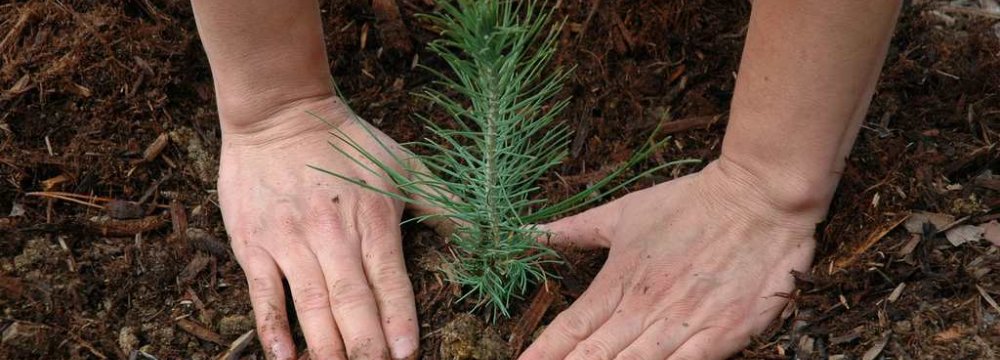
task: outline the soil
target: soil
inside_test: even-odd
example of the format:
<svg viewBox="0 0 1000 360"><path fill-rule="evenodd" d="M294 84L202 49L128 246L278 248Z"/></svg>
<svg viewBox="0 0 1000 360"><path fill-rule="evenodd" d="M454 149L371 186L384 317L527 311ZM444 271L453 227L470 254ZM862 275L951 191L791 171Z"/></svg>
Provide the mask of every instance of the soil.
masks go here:
<svg viewBox="0 0 1000 360"><path fill-rule="evenodd" d="M0 5L0 216L0 359L68 358L207 359L223 354L231 343L254 326L243 274L229 253L214 188L219 137L210 72L186 1L17 0ZM997 11L968 2L911 1L904 9L868 119L850 158L827 221L816 228L820 246L813 270L803 275L786 313L736 358L756 359L883 358L997 358L1000 350L1000 251L986 240L953 245L941 230L951 226L973 231L999 218L1000 34ZM749 11L745 1L559 0L558 15L567 19L556 62L577 67L565 91L574 100L561 118L576 131L569 160L543 183L547 197L558 199L579 190L630 155L658 123L674 130L672 142L643 167L675 158L714 159L718 154ZM374 14L369 1L321 1L333 76L355 111L400 141L417 140L425 134L417 119L401 114L435 113L409 93L427 84L431 76L413 63L440 68L442 63L420 48L436 35L414 13L433 11L433 1L398 1L399 9L409 45L385 46L378 25L387 18ZM422 358L509 359L536 331L582 292L603 261L601 252L571 252L561 281L521 302L513 318L489 324L465 302L455 302L461 291L445 282L438 266L447 246L427 228L409 225L404 228L409 267L422 323ZM696 165L661 173L634 186L633 190L699 170ZM926 225L906 215L921 211L951 216L952 222ZM40 191L79 194L87 205L32 195ZM240 356L262 359L261 347L253 340Z"/></svg>

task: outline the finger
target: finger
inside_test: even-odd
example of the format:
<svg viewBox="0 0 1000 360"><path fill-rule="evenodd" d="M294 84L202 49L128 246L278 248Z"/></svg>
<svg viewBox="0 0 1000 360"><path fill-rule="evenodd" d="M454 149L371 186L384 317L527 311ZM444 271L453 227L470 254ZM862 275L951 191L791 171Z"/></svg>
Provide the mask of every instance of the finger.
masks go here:
<svg viewBox="0 0 1000 360"><path fill-rule="evenodd" d="M727 340L727 335L716 329L702 330L696 334L666 359L671 360L703 360L724 359L733 354L739 351L748 344L748 339Z"/></svg>
<svg viewBox="0 0 1000 360"><path fill-rule="evenodd" d="M582 341L588 337L602 325L606 322L620 302L622 294L621 288L612 278L612 271L600 271L588 290L566 310L559 314L543 332L519 358L519 360L538 360L563 359Z"/></svg>
<svg viewBox="0 0 1000 360"><path fill-rule="evenodd" d="M389 357L377 306L366 276L361 259L362 255L357 231L334 227L328 227L319 234L314 234L312 243L320 257L326 259L321 264L323 274L326 278L334 318L339 327L349 359L381 359Z"/></svg>
<svg viewBox="0 0 1000 360"><path fill-rule="evenodd" d="M645 329L641 335L627 347L619 353L615 359L665 359L672 354L696 333L695 327L679 318L662 318ZM701 359L696 356L694 359Z"/></svg>
<svg viewBox="0 0 1000 360"><path fill-rule="evenodd" d="M322 359L346 359L343 343L332 313L328 291L324 274L313 251L305 245L290 244L284 248L285 252L277 258L278 264L285 273L291 291L297 318L300 324L311 355Z"/></svg>
<svg viewBox="0 0 1000 360"><path fill-rule="evenodd" d="M446 236L450 236L459 225L457 220L447 217L441 216L450 212L434 204L437 202L431 200L417 192L410 192L410 198L415 201L406 204L406 208L412 212L415 217L427 217L424 222L434 228L437 233ZM408 170L410 174L411 180L429 180L430 170L421 162L416 157L411 157L407 164ZM448 199L453 202L457 203L461 201L457 196L442 189L425 185L418 185L419 191L429 194L433 197L443 197Z"/></svg>
<svg viewBox="0 0 1000 360"><path fill-rule="evenodd" d="M569 245L588 248L593 247L609 247L610 231L612 225L620 215L621 205L620 201L615 201L590 210L549 223L540 226L539 229L552 233L546 238L540 240L547 245L558 244Z"/></svg>
<svg viewBox="0 0 1000 360"><path fill-rule="evenodd" d="M611 318L591 335L575 347L566 358L570 360L581 360L598 359L609 360L614 359L616 355L637 339L643 332L644 323L642 319L643 314L630 311L626 312L619 308Z"/></svg>
<svg viewBox="0 0 1000 360"><path fill-rule="evenodd" d="M383 332L393 358L400 359L409 357L417 351L419 329L412 286L408 277L404 261L399 222L399 215L388 206L378 206L375 200L360 204L375 210L360 213L363 223L361 230L364 268L371 286L379 311Z"/></svg>
<svg viewBox="0 0 1000 360"><path fill-rule="evenodd" d="M250 300L254 311L258 335L262 346L268 359L295 359L295 350L291 335L286 311L284 287L279 269L270 255L264 250L253 246L242 250L240 264L246 274L248 283Z"/></svg>

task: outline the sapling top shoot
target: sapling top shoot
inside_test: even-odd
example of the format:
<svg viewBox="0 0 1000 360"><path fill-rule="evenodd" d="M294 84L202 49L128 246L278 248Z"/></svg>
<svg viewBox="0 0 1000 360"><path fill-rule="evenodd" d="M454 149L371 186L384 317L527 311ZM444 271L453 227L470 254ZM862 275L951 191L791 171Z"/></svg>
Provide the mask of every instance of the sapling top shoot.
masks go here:
<svg viewBox="0 0 1000 360"><path fill-rule="evenodd" d="M441 209L441 213L416 217L417 222L433 217L456 224L449 238L451 255L444 270L450 279L466 289L462 298L473 298L477 307L485 306L493 317L510 315L511 300L521 298L531 286L551 276L545 264L559 261L558 255L539 241L549 235L534 225L574 211L626 186L637 179L666 167L694 160L683 160L656 166L612 186L612 182L648 156L667 140L649 141L624 164L583 191L554 204L541 197L538 181L566 158L571 133L567 127L554 121L570 100L556 97L570 71L550 65L562 23L551 23L552 11L536 1L461 0L439 2L440 12L425 15L440 31L441 38L429 43L429 50L448 64L446 72L427 68L437 79L430 87L417 94L442 109L454 125L446 127L420 115L432 136L408 146L412 149L422 148L422 156L411 150L391 151L384 142L377 141L391 156L394 163L387 163L334 126L332 147L369 171L391 181L399 192L384 191L355 178L316 168L340 179L401 201ZM375 141L374 130L362 124Z"/></svg>

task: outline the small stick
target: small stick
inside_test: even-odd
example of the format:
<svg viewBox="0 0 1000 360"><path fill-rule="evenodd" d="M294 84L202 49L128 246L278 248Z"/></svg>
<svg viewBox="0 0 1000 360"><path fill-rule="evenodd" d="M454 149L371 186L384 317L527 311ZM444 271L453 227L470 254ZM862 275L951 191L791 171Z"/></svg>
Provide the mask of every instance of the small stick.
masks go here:
<svg viewBox="0 0 1000 360"><path fill-rule="evenodd" d="M54 152L53 150L48 136L45 136L44 139L48 152L50 156L55 156Z"/></svg>
<svg viewBox="0 0 1000 360"><path fill-rule="evenodd" d="M238 359L239 356L251 342L255 336L255 330L251 329L232 342L227 350L215 358L218 360L233 360Z"/></svg>
<svg viewBox="0 0 1000 360"><path fill-rule="evenodd" d="M542 318L549 308L555 299L555 295L559 292L559 283L548 279L537 291L528 309L521 318L521 321L516 324L511 336L510 347L515 352L520 352L527 341L536 330Z"/></svg>
<svg viewBox="0 0 1000 360"><path fill-rule="evenodd" d="M32 7L25 6L26 9L22 11L17 21L0 43L0 53L5 52L7 47L11 44L15 42L15 38L19 36L21 32L34 12Z"/></svg>
<svg viewBox="0 0 1000 360"><path fill-rule="evenodd" d="M577 36L577 42L579 43L585 35L590 24L600 5L601 0L592 0L591 8L584 22L581 27L580 31Z"/></svg>
<svg viewBox="0 0 1000 360"><path fill-rule="evenodd" d="M185 318L175 319L175 324L182 330L202 340L211 342L223 346L227 345L219 334L199 323Z"/></svg>
<svg viewBox="0 0 1000 360"><path fill-rule="evenodd" d="M87 206L96 208L100 209L104 209L103 206L92 203L87 202L77 199L84 196L76 194L65 193L57 192L29 192L24 195L33 196L37 196L44 197L52 199L58 199L72 202ZM96 200L101 200L110 201L110 199L104 199L93 197L89 199Z"/></svg>
<svg viewBox="0 0 1000 360"><path fill-rule="evenodd" d="M715 115L711 116L704 116L681 119L662 123L659 133L666 135L667 134L672 134L681 132L695 128L702 128L711 126L721 119L723 115Z"/></svg>
<svg viewBox="0 0 1000 360"><path fill-rule="evenodd" d="M169 137L167 133L162 133L144 150L142 162L151 162L164 150L167 145L169 141Z"/></svg>

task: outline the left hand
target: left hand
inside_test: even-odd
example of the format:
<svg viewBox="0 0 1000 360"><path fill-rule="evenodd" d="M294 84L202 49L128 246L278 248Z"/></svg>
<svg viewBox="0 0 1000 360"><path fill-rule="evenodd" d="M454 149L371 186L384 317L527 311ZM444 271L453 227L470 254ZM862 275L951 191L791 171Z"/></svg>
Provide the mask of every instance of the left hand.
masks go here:
<svg viewBox="0 0 1000 360"><path fill-rule="evenodd" d="M787 299L777 294L791 292L795 286L791 270L804 272L810 267L815 246L813 234L820 211L785 206L778 200L788 194L768 194L755 184L755 178L743 168L723 158L710 164L700 172L633 193L598 208L542 226L554 234L551 242L582 246L610 247L607 261L586 292L568 309L559 315L521 356L521 360L558 359L723 359L747 346L751 336L762 331L782 311Z"/></svg>

